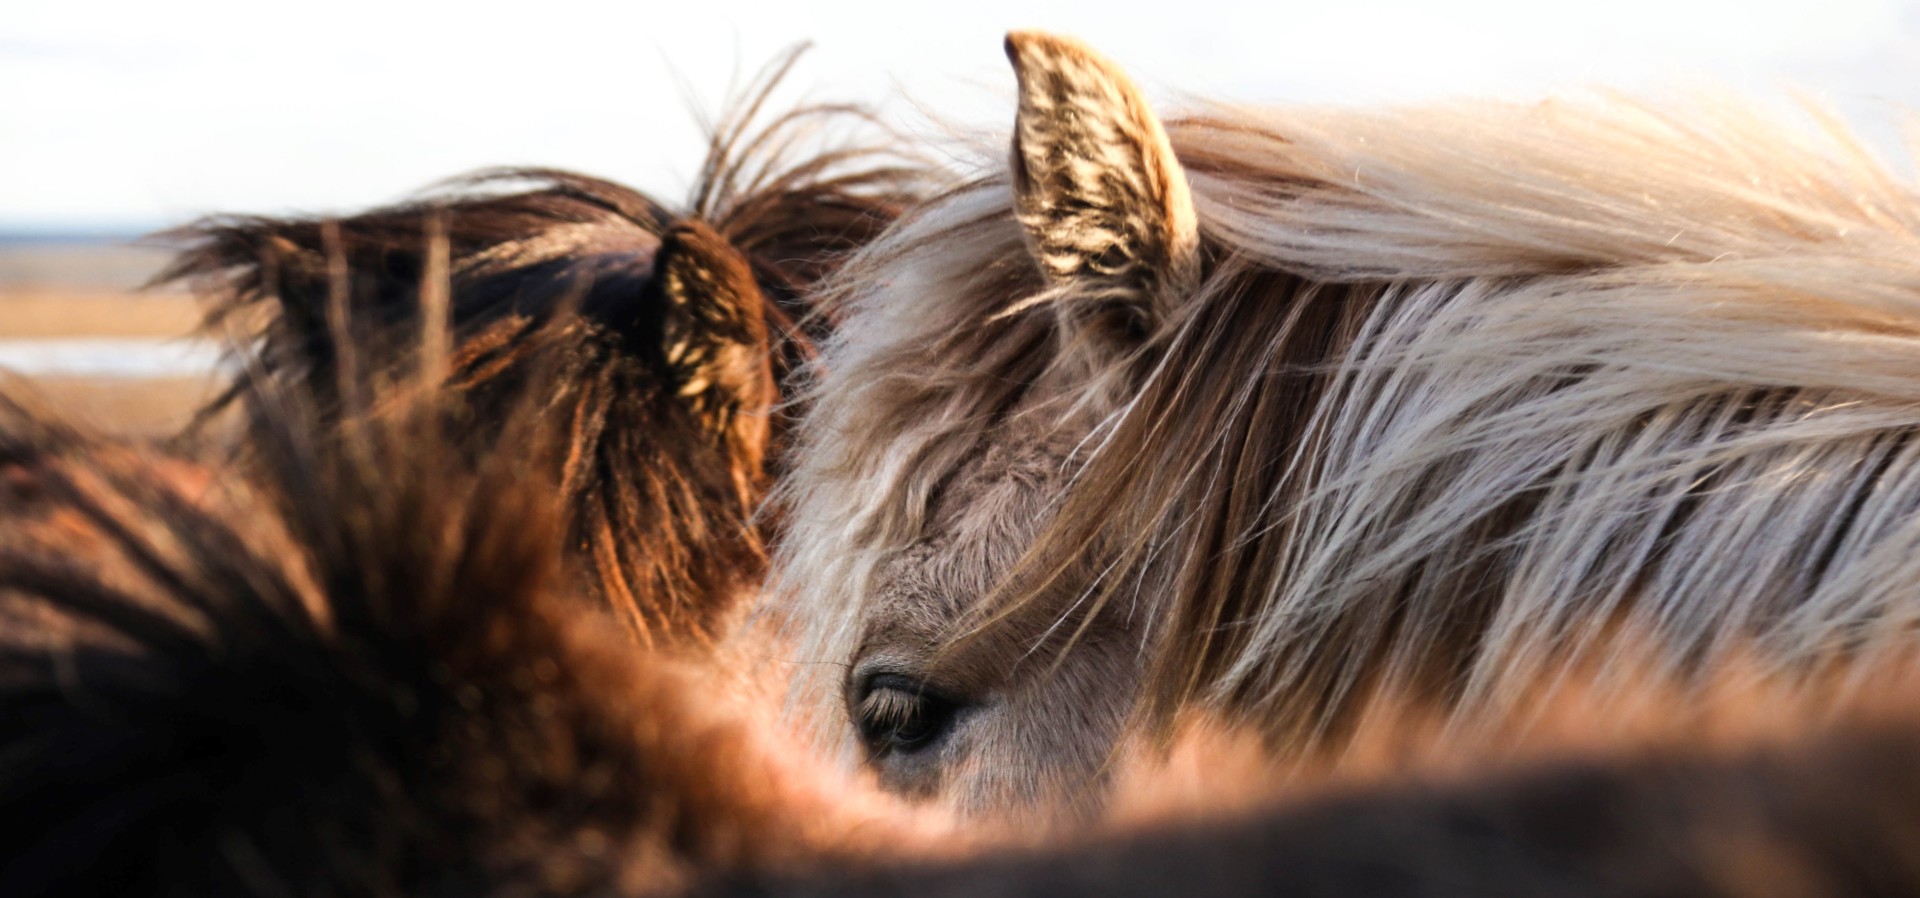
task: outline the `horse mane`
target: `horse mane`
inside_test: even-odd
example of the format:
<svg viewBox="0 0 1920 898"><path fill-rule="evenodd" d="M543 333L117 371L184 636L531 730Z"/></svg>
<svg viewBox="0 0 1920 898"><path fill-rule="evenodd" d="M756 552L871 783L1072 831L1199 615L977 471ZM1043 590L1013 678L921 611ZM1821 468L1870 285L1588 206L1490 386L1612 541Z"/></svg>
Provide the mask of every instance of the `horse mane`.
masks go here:
<svg viewBox="0 0 1920 898"><path fill-rule="evenodd" d="M867 112L851 106L805 105L762 121L769 98L804 48L795 48L765 69L715 127L691 203L679 210L613 182L549 169L508 169L470 175L409 203L343 218L215 217L173 233L192 244L158 280L195 282L214 299L205 328L214 335L236 329L247 371L200 414L202 425L222 413L262 375L315 396L327 423L353 417L373 381L411 376L421 323L444 316L453 335L451 385L472 407L469 452L484 451L502 408L520 402L529 368L552 363L567 370L545 381L553 428L570 436L561 481L570 513L568 544L578 546L588 582L625 615L637 638L709 638L733 604L716 598L757 582L764 564L763 536L751 520L797 409L760 390L757 372L769 364L777 386L810 357L829 320L811 313L803 293L846 252L870 239L918 196L923 172L895 151L850 137L873 122ZM663 254L689 245L690 228L718 235L694 239L687 256L722 273L737 257L749 275L694 283L685 303L664 295ZM671 534L683 544L677 553L636 547ZM354 364L338 363L348 344Z"/></svg>
<svg viewBox="0 0 1920 898"><path fill-rule="evenodd" d="M260 469L244 487L191 459L98 437L11 399L0 399L0 735L0 807L9 844L0 891L13 896L115 892L200 894L627 894L676 887L716 871L795 870L872 851L882 804L781 754L723 712L729 700L714 679L656 652L638 652L558 578L565 512L532 460L558 449L554 433L533 415L503 422L498 452L462 463L458 412L426 389L343 432L318 427L303 396L253 397ZM889 811L885 839L914 838L914 818Z"/></svg>
<svg viewBox="0 0 1920 898"><path fill-rule="evenodd" d="M807 574L794 591L807 653L842 658L854 647L867 577L923 526L928 502L989 427L1053 372L1083 386L1038 411L1096 421L1049 523L998 594L981 600L983 620L1033 605L1083 558L1110 558L1085 607L1134 608L1153 653L1143 717L1162 726L1193 702L1232 710L1293 748L1338 741L1370 694L1420 685L1466 711L1500 705L1510 689L1623 626L1660 642L1660 664L1707 671L1734 645L1757 646L1785 669L1875 651L1907 627L1920 490L1920 205L1913 190L1829 118L1804 133L1727 102L1668 107L1602 94L1532 105L1481 103L1380 111L1211 109L1166 124L1198 211L1204 275L1159 333L1132 345L1097 324L1108 298L1045 285L1030 258L998 160L981 159L981 177L934 200L848 264L825 289L844 324L828 346L801 469L781 489L794 532L777 567ZM998 349L1008 344L1049 347L1042 361Z"/></svg>

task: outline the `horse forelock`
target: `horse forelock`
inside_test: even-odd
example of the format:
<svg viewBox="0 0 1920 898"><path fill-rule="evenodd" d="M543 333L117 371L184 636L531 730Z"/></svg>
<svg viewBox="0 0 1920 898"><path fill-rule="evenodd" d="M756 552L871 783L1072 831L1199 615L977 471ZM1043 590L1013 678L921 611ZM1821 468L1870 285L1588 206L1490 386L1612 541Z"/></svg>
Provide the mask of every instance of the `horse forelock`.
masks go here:
<svg viewBox="0 0 1920 898"><path fill-rule="evenodd" d="M1235 706L1276 735L1314 740L1337 732L1378 679L1430 682L1453 698L1494 704L1530 670L1624 622L1659 636L1676 668L1708 666L1733 640L1763 646L1786 665L1875 646L1906 623L1920 481L1911 434L1920 424L1920 218L1914 191L1829 120L1807 133L1726 102L1667 108L1606 95L1530 106L1483 104L1375 112L1210 110L1167 127L1192 187L1207 271L1164 329L1137 347L1071 339L1089 297L1042 285L1021 241L1005 176L989 175L920 211L848 263L827 290L846 318L828 349L800 464L782 491L795 525L779 565L805 609L809 658L847 658L878 566L923 534L927 502L974 450L975 429L1015 403L1014 388L1072 363L1101 376L1065 380L1095 412L1054 517L1027 548L1022 570L1043 575L1009 601L1037 602L1056 561L1099 544L1119 554L1100 591L1148 607L1162 638L1148 706L1160 720L1191 699ZM995 350L1028 328L1045 359Z"/></svg>

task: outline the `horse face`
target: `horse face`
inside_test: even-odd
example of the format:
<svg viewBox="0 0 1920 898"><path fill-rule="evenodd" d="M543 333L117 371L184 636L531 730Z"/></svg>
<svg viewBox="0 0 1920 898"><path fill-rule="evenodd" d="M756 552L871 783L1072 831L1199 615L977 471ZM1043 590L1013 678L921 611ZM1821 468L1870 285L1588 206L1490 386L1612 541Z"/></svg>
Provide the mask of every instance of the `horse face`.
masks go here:
<svg viewBox="0 0 1920 898"><path fill-rule="evenodd" d="M888 788L907 795L948 798L964 808L1088 808L1097 798L1106 752L1122 728L1142 662L1135 622L1121 609L1094 610L1070 589L1049 590L1044 597L997 619L983 601L1019 564L1023 554L1051 518L1051 499L1065 489L1079 432L1038 415L1016 415L987 435L930 506L931 520L920 539L890 554L874 580L871 609L843 685L845 705L859 746ZM1091 578L1091 572L1076 572L1069 582Z"/></svg>
<svg viewBox="0 0 1920 898"><path fill-rule="evenodd" d="M1061 508L1089 451L1136 388L1159 329L1196 278L1199 265L1194 209L1163 132L1125 77L1077 44L1018 34L1007 45L1023 87L1012 162L1013 216L1002 193L989 189L971 194L990 206L970 214L964 194L925 238L918 256L876 278L875 301L853 315L829 372L792 503L797 521L784 566L789 582L825 603L851 602L845 617L814 607L805 614L840 630L812 642L823 656L848 663L838 689L849 733L892 789L952 801L965 808L1086 809L1098 803L1105 762L1126 725L1147 659L1151 598L1139 589L1110 590L1102 577L1106 546L1062 537L1056 525L1106 514L1106 508ZM950 266L940 256L966 243L1006 264ZM874 477L894 479L883 509L869 516L846 505L869 501Z"/></svg>

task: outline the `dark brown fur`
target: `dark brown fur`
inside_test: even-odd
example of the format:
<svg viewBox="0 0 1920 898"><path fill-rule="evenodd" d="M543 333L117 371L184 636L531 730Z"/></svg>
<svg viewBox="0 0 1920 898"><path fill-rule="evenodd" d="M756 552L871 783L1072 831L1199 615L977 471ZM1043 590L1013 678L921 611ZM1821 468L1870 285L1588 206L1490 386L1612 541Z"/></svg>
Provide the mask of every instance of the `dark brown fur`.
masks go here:
<svg viewBox="0 0 1920 898"><path fill-rule="evenodd" d="M678 210L611 182L554 170L488 172L456 182L451 194L339 219L214 218L177 232L193 244L161 279L197 281L214 299L209 330L237 330L258 352L256 365L202 415L210 419L261 374L310 392L329 423L366 411L366 392L379 380L411 377L421 324L444 300L453 338L448 382L469 408L462 447L469 455L488 451L505 407L521 402L529 370L554 373L537 400L566 444L557 458L575 564L588 587L629 621L638 637L705 640L719 628L736 592L758 582L764 563L761 533L751 520L793 413L780 394L828 324L808 311L802 291L832 269L839 256L871 239L915 198L922 172L889 152L856 147L798 155L796 147L816 130L862 120L858 109L806 106L751 130L768 96L798 53L777 60L717 130L691 203ZM676 553L660 549L668 532L684 544ZM340 364L342 344L352 345L352 364ZM444 281L443 298L421 286Z"/></svg>
<svg viewBox="0 0 1920 898"><path fill-rule="evenodd" d="M502 452L462 465L449 448L462 422L417 404L368 421L347 441L325 440L293 403L255 406L262 474L245 490L223 489L208 468L91 437L8 403L0 412L0 713L0 895L552 895L657 891L709 873L787 869L853 856L880 833L859 826L859 799L815 786L712 708L711 686L610 634L556 582L561 515L550 484L526 460L554 450L534 418L503 423Z"/></svg>

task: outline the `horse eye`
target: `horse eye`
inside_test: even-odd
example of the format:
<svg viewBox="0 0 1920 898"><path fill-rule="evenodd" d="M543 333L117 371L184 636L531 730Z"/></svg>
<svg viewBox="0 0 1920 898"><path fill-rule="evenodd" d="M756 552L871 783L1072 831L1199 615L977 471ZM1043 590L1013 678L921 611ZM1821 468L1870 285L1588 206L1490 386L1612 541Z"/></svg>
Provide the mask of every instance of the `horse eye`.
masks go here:
<svg viewBox="0 0 1920 898"><path fill-rule="evenodd" d="M893 674L880 674L869 680L863 696L855 709L854 717L862 739L874 758L890 754L911 754L935 744L949 730L958 706L955 702L929 690L924 684L910 678Z"/></svg>

